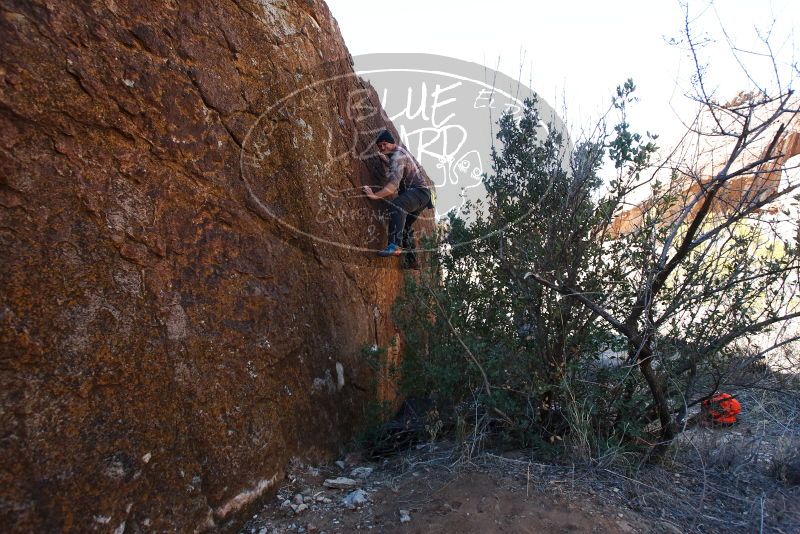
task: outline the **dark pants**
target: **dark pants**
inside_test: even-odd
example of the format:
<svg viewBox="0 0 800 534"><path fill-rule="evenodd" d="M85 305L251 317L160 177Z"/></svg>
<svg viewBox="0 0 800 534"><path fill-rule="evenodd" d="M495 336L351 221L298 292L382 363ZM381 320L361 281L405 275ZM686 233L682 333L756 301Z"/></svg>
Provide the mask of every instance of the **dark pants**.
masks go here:
<svg viewBox="0 0 800 534"><path fill-rule="evenodd" d="M413 225L419 215L427 206L430 200L430 193L427 189L417 188L412 188L405 191L389 202L390 208L390 217L388 233L388 244L396 243L413 255L414 243Z"/></svg>

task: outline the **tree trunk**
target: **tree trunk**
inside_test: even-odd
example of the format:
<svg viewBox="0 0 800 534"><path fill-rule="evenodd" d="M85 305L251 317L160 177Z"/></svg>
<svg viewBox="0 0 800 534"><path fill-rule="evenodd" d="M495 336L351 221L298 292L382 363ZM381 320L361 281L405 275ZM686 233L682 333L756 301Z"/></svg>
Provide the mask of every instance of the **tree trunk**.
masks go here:
<svg viewBox="0 0 800 534"><path fill-rule="evenodd" d="M649 387L659 419L661 427L661 435L662 443L655 447L657 451L664 448L667 442L671 441L675 436L676 430L673 417L670 411L664 386L657 373L652 366L652 359L653 355L650 347L650 343L648 340L640 349L638 345L630 344L629 354L632 360L635 355L639 367Z"/></svg>

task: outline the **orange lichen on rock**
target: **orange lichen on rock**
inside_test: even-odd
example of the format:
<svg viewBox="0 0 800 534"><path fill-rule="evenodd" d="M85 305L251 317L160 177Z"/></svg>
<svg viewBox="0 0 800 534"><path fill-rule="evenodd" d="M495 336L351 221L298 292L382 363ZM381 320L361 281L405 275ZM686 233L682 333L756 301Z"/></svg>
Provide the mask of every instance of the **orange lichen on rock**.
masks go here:
<svg viewBox="0 0 800 534"><path fill-rule="evenodd" d="M0 466L0 524L5 532L116 531L189 531L224 526L277 484L292 456L317 461L330 456L357 430L375 378L361 355L364 346L387 346L397 332L390 310L403 285L399 261L376 259L362 248L386 245L376 206L364 198L331 199L323 219L318 195L327 188L339 191L378 183L382 168L378 158L368 158L375 132L390 125L373 88L353 74L351 59L332 14L321 0L141 2L7 2L0 18L0 148ZM352 94L377 111L355 118L346 113Z"/></svg>

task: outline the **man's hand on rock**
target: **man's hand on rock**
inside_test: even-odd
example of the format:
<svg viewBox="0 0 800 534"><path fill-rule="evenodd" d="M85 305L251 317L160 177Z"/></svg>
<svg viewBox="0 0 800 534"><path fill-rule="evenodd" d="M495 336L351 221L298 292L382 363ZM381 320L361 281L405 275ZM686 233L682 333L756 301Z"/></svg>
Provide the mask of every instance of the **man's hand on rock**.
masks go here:
<svg viewBox="0 0 800 534"><path fill-rule="evenodd" d="M377 198L373 192L370 186L363 186L363 189L367 197L373 200Z"/></svg>

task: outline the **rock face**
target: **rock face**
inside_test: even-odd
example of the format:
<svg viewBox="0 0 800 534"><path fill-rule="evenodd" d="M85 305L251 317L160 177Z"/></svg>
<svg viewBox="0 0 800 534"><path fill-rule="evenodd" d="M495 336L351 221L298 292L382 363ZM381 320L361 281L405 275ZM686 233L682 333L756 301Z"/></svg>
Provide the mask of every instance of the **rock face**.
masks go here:
<svg viewBox="0 0 800 534"><path fill-rule="evenodd" d="M0 21L0 264L0 522L6 531L193 531L225 526L282 479L284 466L292 456L319 460L349 438L374 390L373 376L361 353L366 345L387 346L397 335L389 313L403 280L397 259L376 259L369 250L386 244L379 206L355 194L362 183L379 183L382 170L370 144L375 132L388 124L371 87L351 75L351 62L335 21L320 0L279 0L58 2L3 0Z"/></svg>

